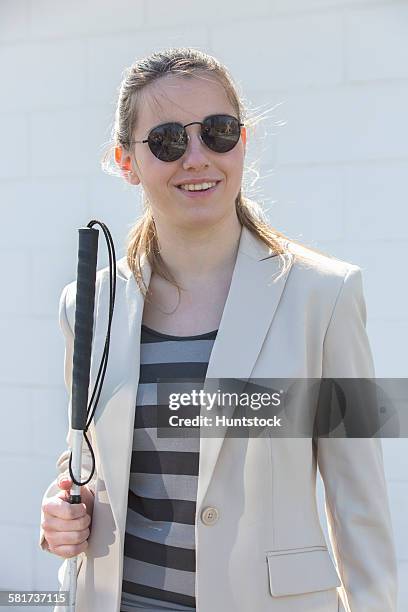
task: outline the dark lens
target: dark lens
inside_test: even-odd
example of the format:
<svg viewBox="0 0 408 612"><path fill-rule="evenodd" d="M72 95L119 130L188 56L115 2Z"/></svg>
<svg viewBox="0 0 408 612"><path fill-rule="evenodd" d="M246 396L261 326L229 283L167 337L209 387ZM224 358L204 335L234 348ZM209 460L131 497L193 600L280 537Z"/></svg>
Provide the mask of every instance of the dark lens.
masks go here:
<svg viewBox="0 0 408 612"><path fill-rule="evenodd" d="M238 119L232 116L226 115L214 115L204 119L202 130L202 138L206 145L212 150L219 153L231 151L237 143L240 137L240 127Z"/></svg>
<svg viewBox="0 0 408 612"><path fill-rule="evenodd" d="M163 161L173 161L179 159L185 152L187 144L187 140L186 133L182 125L175 123L168 123L155 128L149 133L148 140L149 147L153 154L159 159Z"/></svg>

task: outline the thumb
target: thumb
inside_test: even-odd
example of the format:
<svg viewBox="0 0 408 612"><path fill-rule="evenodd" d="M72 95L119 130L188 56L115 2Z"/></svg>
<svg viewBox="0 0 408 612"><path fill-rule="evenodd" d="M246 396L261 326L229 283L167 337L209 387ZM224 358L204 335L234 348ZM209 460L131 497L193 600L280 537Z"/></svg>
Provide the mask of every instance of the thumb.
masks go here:
<svg viewBox="0 0 408 612"><path fill-rule="evenodd" d="M58 480L58 487L64 490L68 490L72 488L72 481L69 477L65 476L61 476Z"/></svg>

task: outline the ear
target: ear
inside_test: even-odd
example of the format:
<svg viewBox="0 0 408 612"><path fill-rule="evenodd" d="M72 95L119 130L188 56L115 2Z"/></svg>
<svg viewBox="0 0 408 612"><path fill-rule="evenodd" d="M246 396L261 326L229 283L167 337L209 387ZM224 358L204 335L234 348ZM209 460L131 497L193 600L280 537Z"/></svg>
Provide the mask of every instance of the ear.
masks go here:
<svg viewBox="0 0 408 612"><path fill-rule="evenodd" d="M139 177L135 171L133 165L131 155L125 150L120 146L115 146L114 153L115 162L119 167L121 171L122 175L125 180L131 184L136 185L140 183Z"/></svg>
<svg viewBox="0 0 408 612"><path fill-rule="evenodd" d="M241 127L241 136L244 146L245 147L246 147L247 137L246 127Z"/></svg>

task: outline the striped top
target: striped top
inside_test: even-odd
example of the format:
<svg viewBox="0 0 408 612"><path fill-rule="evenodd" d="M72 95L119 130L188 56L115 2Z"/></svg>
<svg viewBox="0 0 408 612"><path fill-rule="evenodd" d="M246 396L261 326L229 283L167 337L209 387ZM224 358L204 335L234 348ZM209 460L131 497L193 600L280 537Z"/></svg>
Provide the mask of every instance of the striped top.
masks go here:
<svg viewBox="0 0 408 612"><path fill-rule="evenodd" d="M218 330L195 336L174 336L163 334L141 325L140 374L136 403L133 443L129 482L128 505L125 533L121 612L147 611L152 612L195 612L195 522L200 440L199 435L169 438L157 437L157 416L160 410L169 407L159 405L157 399L157 379L183 379L182 388L174 382L174 392L185 392L194 388L198 390L197 382L204 382L212 348ZM181 417L199 415L199 406L185 406L172 413Z"/></svg>

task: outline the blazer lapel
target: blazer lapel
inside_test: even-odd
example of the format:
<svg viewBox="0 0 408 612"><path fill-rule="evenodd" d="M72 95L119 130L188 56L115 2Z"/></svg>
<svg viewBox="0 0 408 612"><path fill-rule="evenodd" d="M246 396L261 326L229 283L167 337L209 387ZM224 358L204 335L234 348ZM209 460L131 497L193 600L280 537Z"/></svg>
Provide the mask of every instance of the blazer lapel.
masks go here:
<svg viewBox="0 0 408 612"><path fill-rule="evenodd" d="M271 252L266 245L257 240L247 228L243 225L237 256L230 287L216 339L211 353L203 388L204 392L215 392L219 387L216 379L240 379L243 388L245 383L250 377L265 338L276 312L293 260L289 254L287 261L288 266L286 272L280 276L282 260ZM200 437L199 477L197 495L197 509L199 509L205 496L213 474L222 445L228 428L219 426L217 430L218 437ZM223 407L223 414L227 417L232 416L235 406ZM209 414L206 407L201 405L201 415ZM234 391L239 391L239 384L237 380L234 384Z"/></svg>
<svg viewBox="0 0 408 612"><path fill-rule="evenodd" d="M136 398L139 379L141 322L143 313L144 299L124 257L117 262L117 290L112 324L109 357L105 377L94 420L94 431L100 455L100 463L113 514L121 535L124 531L127 509L126 503L129 478ZM293 260L291 255L287 256L288 269L281 275L282 260L252 235L250 231L243 226L230 287L216 339L211 354L203 389L208 392L214 391L214 379L233 378L245 381L249 379L280 300ZM197 496L197 509L201 505L211 480L227 428L219 427L217 438L200 438L199 478ZM93 354L91 364L91 388L93 388L105 342L109 303L109 282L101 284L93 346ZM151 269L147 259L142 259L142 274L148 287L150 281ZM205 406L201 406L201 414L208 414ZM225 408L223 414L229 415Z"/></svg>

